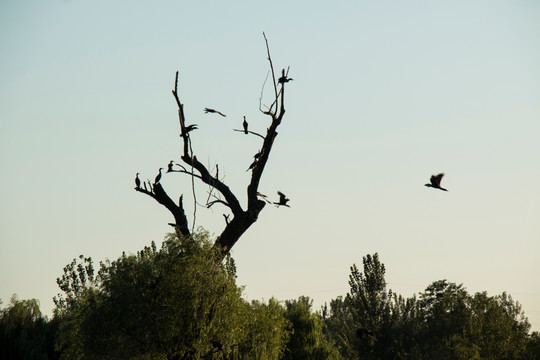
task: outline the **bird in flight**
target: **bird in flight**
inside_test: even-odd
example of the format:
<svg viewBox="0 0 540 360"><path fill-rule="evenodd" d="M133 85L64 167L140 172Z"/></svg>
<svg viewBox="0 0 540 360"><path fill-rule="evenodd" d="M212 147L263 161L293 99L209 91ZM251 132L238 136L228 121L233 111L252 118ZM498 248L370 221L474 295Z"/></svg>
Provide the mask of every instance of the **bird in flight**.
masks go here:
<svg viewBox="0 0 540 360"><path fill-rule="evenodd" d="M277 192L280 197L279 200L279 202L274 202L278 207L281 206L285 206L290 207L287 203L290 199L287 198L286 195L279 191Z"/></svg>
<svg viewBox="0 0 540 360"><path fill-rule="evenodd" d="M247 134L248 134L248 124L246 120L246 118L244 115L243 119L244 117L243 123L244 133Z"/></svg>
<svg viewBox="0 0 540 360"><path fill-rule="evenodd" d="M257 192L257 196L261 198L268 203L270 203L270 202L267 197L267 196L259 192Z"/></svg>
<svg viewBox="0 0 540 360"><path fill-rule="evenodd" d="M138 177L139 173L136 173L135 184L136 184L136 188L138 189L140 188L141 182L139 178Z"/></svg>
<svg viewBox="0 0 540 360"><path fill-rule="evenodd" d="M226 115L222 113L221 112L214 109L209 108L205 108L204 111L206 113L216 113L224 117L226 117Z"/></svg>
<svg viewBox="0 0 540 360"><path fill-rule="evenodd" d="M441 173L437 175L432 175L430 179L430 183L426 184L425 185L425 186L434 188L439 189L445 191L449 191L446 189L441 187L441 181L444 175L444 173Z"/></svg>

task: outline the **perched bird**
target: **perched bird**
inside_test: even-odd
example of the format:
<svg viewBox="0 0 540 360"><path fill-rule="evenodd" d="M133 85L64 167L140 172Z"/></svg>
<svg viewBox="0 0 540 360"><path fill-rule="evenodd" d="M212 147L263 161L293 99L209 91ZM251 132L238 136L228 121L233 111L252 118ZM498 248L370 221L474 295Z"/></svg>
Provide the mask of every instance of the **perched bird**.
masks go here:
<svg viewBox="0 0 540 360"><path fill-rule="evenodd" d="M371 330L362 328L358 328L356 331L356 335L359 340L362 340L366 335L375 341L377 341L377 339L375 333Z"/></svg>
<svg viewBox="0 0 540 360"><path fill-rule="evenodd" d="M154 184L160 183L159 182L162 176L161 172L163 168L159 168L159 172L155 179Z"/></svg>
<svg viewBox="0 0 540 360"><path fill-rule="evenodd" d="M258 160L261 156L262 154L262 150L258 152L254 155L254 158Z"/></svg>
<svg viewBox="0 0 540 360"><path fill-rule="evenodd" d="M434 188L439 189L445 191L449 191L446 189L441 187L440 185L442 178L444 175L444 173L441 173L437 175L432 175L430 179L430 184L425 184L425 186Z"/></svg>
<svg viewBox="0 0 540 360"><path fill-rule="evenodd" d="M136 185L136 189L139 189L141 184L141 182L139 178L138 177L139 173L136 173L135 183Z"/></svg>
<svg viewBox="0 0 540 360"><path fill-rule="evenodd" d="M168 167L167 172L171 172L174 171L173 168L173 161L172 159L168 165Z"/></svg>
<svg viewBox="0 0 540 360"><path fill-rule="evenodd" d="M224 117L226 117L226 115L222 113L221 112L214 109L209 108L205 108L204 111L206 113L216 113Z"/></svg>
<svg viewBox="0 0 540 360"><path fill-rule="evenodd" d="M246 118L244 115L243 119L244 117L243 123L244 133L247 134L248 134L248 124L246 120Z"/></svg>
<svg viewBox="0 0 540 360"><path fill-rule="evenodd" d="M291 78L287 78L286 74L285 73L285 69L282 69L282 75L278 80L279 83L283 84L285 83L294 80Z"/></svg>
<svg viewBox="0 0 540 360"><path fill-rule="evenodd" d="M184 128L184 132L180 135L183 136L184 136L193 130L198 129L198 125L196 124L192 124L190 125L189 125Z"/></svg>
<svg viewBox="0 0 540 360"><path fill-rule="evenodd" d="M287 198L286 195L279 191L277 192L280 197L279 202L273 202L278 206L285 206L290 207L287 203L290 199Z"/></svg>
<svg viewBox="0 0 540 360"><path fill-rule="evenodd" d="M246 171L246 172L254 168L258 161L257 157L251 164L247 170Z"/></svg>

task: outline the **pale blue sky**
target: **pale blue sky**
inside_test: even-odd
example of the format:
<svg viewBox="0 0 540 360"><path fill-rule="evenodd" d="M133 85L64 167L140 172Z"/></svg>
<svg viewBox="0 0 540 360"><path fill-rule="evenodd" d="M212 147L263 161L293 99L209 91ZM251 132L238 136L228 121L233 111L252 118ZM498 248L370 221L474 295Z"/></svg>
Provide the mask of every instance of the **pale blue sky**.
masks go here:
<svg viewBox="0 0 540 360"><path fill-rule="evenodd" d="M259 190L273 196L278 189L289 195L291 208L267 207L233 250L246 296L251 299L313 297L317 306L347 292L349 267L368 253L378 252L387 269L388 286L405 297L421 291L433 281L443 279L464 284L470 292L487 290L491 296L506 291L521 303L535 329L540 330L540 9L538 1L296 1L115 2L107 1L0 0L0 298L6 303L13 292L21 298L38 298L47 314L53 307L51 298L59 291L55 282L65 265L81 253L98 261L137 251L154 240L160 244L172 220L167 211L151 199L132 190L135 172L151 179L172 159L178 160L180 147L176 105L171 94L175 71L180 69L180 91L188 121L201 127L192 136L196 155L212 166L218 162L225 181L244 202L249 173L245 172L260 141L232 131L246 114L252 129L263 131L269 122L258 110L258 99L268 68L262 31L268 36L276 69L291 65L290 76L294 78L287 91L287 112ZM173 198L184 192L188 214L192 212L189 179L172 173L161 180ZM197 210L197 223L218 234L223 226L222 208L213 211ZM444 172L447 193L423 187L431 174ZM228 118L203 115L206 106L223 110ZM198 186L202 198L206 187Z"/></svg>

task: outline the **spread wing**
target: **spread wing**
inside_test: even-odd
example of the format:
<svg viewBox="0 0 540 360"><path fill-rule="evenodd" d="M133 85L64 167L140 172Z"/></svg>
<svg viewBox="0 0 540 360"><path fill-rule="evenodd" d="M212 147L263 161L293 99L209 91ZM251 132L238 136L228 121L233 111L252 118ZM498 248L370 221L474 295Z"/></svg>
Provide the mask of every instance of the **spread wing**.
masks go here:
<svg viewBox="0 0 540 360"><path fill-rule="evenodd" d="M438 187L440 187L440 185L442 178L444 175L444 173L441 173L437 175L432 175L430 180L432 185Z"/></svg>

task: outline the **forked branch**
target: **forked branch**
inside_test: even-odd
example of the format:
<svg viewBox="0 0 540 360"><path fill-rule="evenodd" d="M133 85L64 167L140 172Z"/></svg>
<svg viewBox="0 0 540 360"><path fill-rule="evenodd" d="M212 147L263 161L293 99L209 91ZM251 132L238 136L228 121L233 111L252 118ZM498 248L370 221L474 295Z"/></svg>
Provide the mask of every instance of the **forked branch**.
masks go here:
<svg viewBox="0 0 540 360"><path fill-rule="evenodd" d="M282 70L281 76L277 81L266 35L263 33L274 91L274 96L268 110L261 112L271 118L271 124L267 129L266 136L247 129L247 124L244 116L244 130L233 129L233 130L255 135L262 139L262 145L259 152L254 156L254 161L248 170L252 171L250 182L247 187L248 203L245 211L236 196L224 182L219 179L217 165L215 177L211 174L207 167L199 161L193 151L190 133L198 128L196 124L187 125L182 103L178 91L179 72L176 72L174 88L172 92L177 105L180 128L180 136L183 143L182 152L180 158L186 166L170 162L166 174L174 172L186 174L206 184L211 188L206 204L207 209L219 203L229 208L233 216L231 220L229 215L224 214L226 225L216 242L215 246L219 246L223 257L227 254L245 231L257 220L260 212L269 201L265 196L258 192L259 184L277 134L277 129L280 124L285 113L284 99L286 83L293 79L288 78L288 71ZM145 182L142 188L137 175L136 182L136 190L153 198L168 209L173 215L175 219L175 224L170 223L184 236L189 236L190 232L181 197L178 205L169 197L159 182L161 178L161 171L153 184ZM224 115L216 110L206 108L204 112L213 112ZM262 92L259 101L259 108L261 108ZM211 192L215 190L218 192L219 197ZM174 164L180 168L174 169Z"/></svg>

